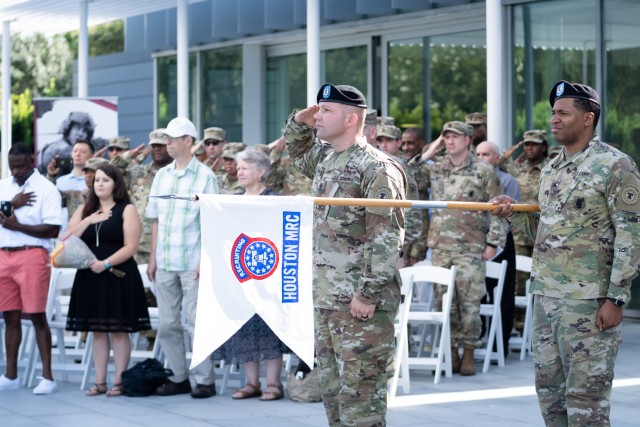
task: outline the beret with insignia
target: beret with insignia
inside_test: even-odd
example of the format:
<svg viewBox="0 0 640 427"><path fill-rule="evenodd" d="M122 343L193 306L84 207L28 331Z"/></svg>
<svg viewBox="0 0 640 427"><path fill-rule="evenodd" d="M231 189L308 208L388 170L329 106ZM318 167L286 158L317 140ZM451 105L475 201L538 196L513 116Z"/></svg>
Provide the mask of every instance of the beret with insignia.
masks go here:
<svg viewBox="0 0 640 427"><path fill-rule="evenodd" d="M562 98L574 98L590 100L599 104L600 104L599 96L595 90L589 86L577 83L572 83L562 80L554 84L549 96L549 102L552 108L556 100Z"/></svg>
<svg viewBox="0 0 640 427"><path fill-rule="evenodd" d="M365 97L357 88L349 85L340 85L336 86L327 83L322 86L317 95L317 102L333 102L363 108L367 108Z"/></svg>

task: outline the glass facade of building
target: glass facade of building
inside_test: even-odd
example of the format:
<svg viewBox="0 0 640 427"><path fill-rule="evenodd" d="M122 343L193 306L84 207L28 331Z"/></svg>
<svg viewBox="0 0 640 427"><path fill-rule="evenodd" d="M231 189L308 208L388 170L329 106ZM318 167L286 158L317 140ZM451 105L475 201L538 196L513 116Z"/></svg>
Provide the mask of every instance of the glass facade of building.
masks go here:
<svg viewBox="0 0 640 427"><path fill-rule="evenodd" d="M542 1L503 1L507 44L505 51L508 92L511 105L510 115L501 119L509 122L512 140L505 145L517 142L526 129L546 129L551 144L555 144L550 133L548 94L554 82L561 79L589 84L598 90L602 99L603 115L598 131L604 139L640 161L640 39L635 18L640 15L640 2L632 0L546 0ZM486 110L487 86L486 39L484 6L470 2L467 6L476 12L472 15L462 7L451 7L446 24L438 27L423 24L404 29L401 19L397 25L360 27L356 37L344 26L340 48L335 48L321 40L321 81L355 85L383 112L394 117L400 127L418 126L427 129L425 137L429 141L437 136L444 122L463 119L467 112ZM241 140L243 126L254 126L243 121L242 88L242 44L230 47L205 49L192 53L190 62L192 87L191 112L200 122L201 127L220 126L227 129L231 140ZM293 49L284 32L281 43L285 50L272 49L279 44L277 39L265 44L264 95L262 99L264 142L272 141L279 136L284 120L293 109L306 105L306 56L304 43L299 41ZM175 55L157 58L157 125L162 126L176 114L176 72ZM335 40L337 30L333 29L331 36ZM375 93L380 99L371 100Z"/></svg>

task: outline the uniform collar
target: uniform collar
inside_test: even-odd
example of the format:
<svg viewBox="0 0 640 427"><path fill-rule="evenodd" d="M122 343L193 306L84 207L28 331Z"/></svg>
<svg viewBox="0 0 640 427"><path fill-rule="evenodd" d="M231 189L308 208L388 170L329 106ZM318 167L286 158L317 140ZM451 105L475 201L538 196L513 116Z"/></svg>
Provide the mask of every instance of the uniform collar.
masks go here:
<svg viewBox="0 0 640 427"><path fill-rule="evenodd" d="M595 144L596 145L599 141L599 137L595 135L582 150L568 158L567 159L566 154L564 148L556 158L552 162L552 168L561 168L571 163L572 163L578 166L584 161L589 154Z"/></svg>

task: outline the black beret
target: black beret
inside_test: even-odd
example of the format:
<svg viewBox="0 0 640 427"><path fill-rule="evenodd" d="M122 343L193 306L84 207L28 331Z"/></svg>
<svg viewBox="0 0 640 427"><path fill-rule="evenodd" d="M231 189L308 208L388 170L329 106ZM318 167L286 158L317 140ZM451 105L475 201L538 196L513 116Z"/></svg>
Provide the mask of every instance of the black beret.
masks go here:
<svg viewBox="0 0 640 427"><path fill-rule="evenodd" d="M596 91L589 86L577 83L572 83L562 80L554 84L549 96L549 101L552 108L556 99L565 98L574 98L590 100L600 104L599 97Z"/></svg>
<svg viewBox="0 0 640 427"><path fill-rule="evenodd" d="M333 102L363 108L367 108L365 97L357 88L347 85L340 85L336 86L327 83L322 86L317 95L317 103L324 102Z"/></svg>

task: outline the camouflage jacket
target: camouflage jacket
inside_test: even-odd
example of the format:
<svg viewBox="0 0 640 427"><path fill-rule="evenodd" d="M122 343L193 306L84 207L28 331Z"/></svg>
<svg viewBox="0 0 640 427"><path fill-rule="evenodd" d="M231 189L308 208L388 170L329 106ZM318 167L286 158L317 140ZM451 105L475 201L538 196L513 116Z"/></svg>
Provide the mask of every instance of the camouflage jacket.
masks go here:
<svg viewBox="0 0 640 427"><path fill-rule="evenodd" d="M404 213L402 208L333 206L314 206L314 307L348 312L351 300L355 297L362 302L376 305L377 310L396 311L400 301L400 288L395 273L395 266L403 239L404 231ZM311 195L322 197L343 198L404 199L406 178L400 166L383 153L368 144L365 138L358 139L348 149L336 153L329 144L314 138L311 127L294 122L292 114L287 121L284 130L287 147L295 166L306 176L313 179Z"/></svg>
<svg viewBox="0 0 640 427"><path fill-rule="evenodd" d="M503 193L502 185L498 176L492 167L470 153L465 161L459 166L454 166L448 155L443 159L434 163L420 163L420 194L427 194L430 188L432 200L445 201L486 202L492 198ZM502 219L478 211L447 209L433 209L431 213L431 221L427 241L427 247L452 251L482 254L487 244L504 247L508 223Z"/></svg>
<svg viewBox="0 0 640 427"><path fill-rule="evenodd" d="M207 158L203 163L211 169L214 173L219 181L220 181L226 173L224 167L224 163L222 157L213 160L207 157Z"/></svg>
<svg viewBox="0 0 640 427"><path fill-rule="evenodd" d="M239 184L238 180L231 181L226 173L222 175L222 177L218 179L219 187L219 194L237 194L242 191L242 189Z"/></svg>
<svg viewBox="0 0 640 427"><path fill-rule="evenodd" d="M537 204L538 200L540 177L541 172L544 167L549 162L549 158L543 158L543 160L537 164L533 165L528 160L522 163L517 163L509 159L502 162L499 168L515 177L520 188L521 194L520 203ZM521 227L513 226L513 232L514 244L522 246L534 246L534 240L528 236Z"/></svg>
<svg viewBox="0 0 640 427"><path fill-rule="evenodd" d="M426 244L420 240L422 236L426 236L423 230L428 231L429 223L429 216L427 210L415 208L405 209L405 236L402 250L406 262L411 255L417 253L417 259L424 259L426 256ZM395 156L388 155L402 167L407 179L407 184L406 188L407 192L406 196L407 200L420 200L416 178L414 176L414 169L409 167L406 161Z"/></svg>
<svg viewBox="0 0 640 427"><path fill-rule="evenodd" d="M141 238L138 250L138 259L147 259L143 262L148 262L148 255L150 251L151 243L151 228L153 223L153 219L148 218L143 215L147 205L149 192L155 176L157 172L161 167L151 163L149 164L136 164L128 169L128 175L130 179L130 184L129 189L131 200L135 207L141 219L142 231Z"/></svg>
<svg viewBox="0 0 640 427"><path fill-rule="evenodd" d="M546 165L541 174L539 201L541 212L537 214L515 214L512 222L521 224L530 236L536 235L533 256L532 278L530 288L532 293L558 298L579 299L610 297L629 302L631 280L637 276L640 265L640 174L634 161L626 155L594 137L584 149L570 158L566 158L564 151Z"/></svg>
<svg viewBox="0 0 640 427"><path fill-rule="evenodd" d="M294 167L286 147L283 151L270 150L271 168L266 184L270 188L274 189L282 195L309 195L311 192L311 183L313 182Z"/></svg>

